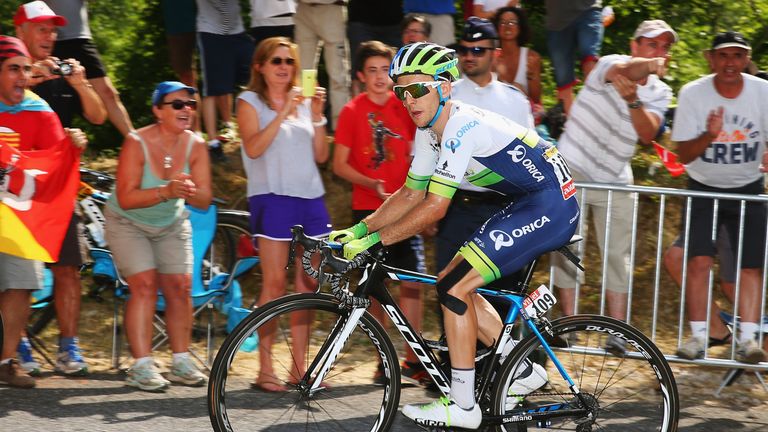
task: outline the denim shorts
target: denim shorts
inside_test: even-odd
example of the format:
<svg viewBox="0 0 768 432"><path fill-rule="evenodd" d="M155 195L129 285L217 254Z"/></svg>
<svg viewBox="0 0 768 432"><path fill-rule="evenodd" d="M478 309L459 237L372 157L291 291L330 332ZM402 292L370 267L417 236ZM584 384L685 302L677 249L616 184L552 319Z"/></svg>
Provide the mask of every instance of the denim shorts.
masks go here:
<svg viewBox="0 0 768 432"><path fill-rule="evenodd" d="M594 8L585 11L562 30L556 31L547 31L547 40L549 53L554 71L556 84L558 89L566 88L576 83L574 70L575 56L577 49L582 63L586 60L597 60L599 55L602 42L604 29L600 9Z"/></svg>

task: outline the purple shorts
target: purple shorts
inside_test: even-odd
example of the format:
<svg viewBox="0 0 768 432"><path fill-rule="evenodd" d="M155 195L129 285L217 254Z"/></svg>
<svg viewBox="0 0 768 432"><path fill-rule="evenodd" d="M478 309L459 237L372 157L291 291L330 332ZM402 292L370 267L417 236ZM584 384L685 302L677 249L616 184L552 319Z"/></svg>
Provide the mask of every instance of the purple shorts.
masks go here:
<svg viewBox="0 0 768 432"><path fill-rule="evenodd" d="M251 228L253 235L257 237L263 237L273 240L279 240L290 241L292 236L290 230L293 225L302 225L306 234L313 237L322 237L328 235L331 230L330 218L322 197L311 199L272 194L263 194L249 197L249 204Z"/></svg>

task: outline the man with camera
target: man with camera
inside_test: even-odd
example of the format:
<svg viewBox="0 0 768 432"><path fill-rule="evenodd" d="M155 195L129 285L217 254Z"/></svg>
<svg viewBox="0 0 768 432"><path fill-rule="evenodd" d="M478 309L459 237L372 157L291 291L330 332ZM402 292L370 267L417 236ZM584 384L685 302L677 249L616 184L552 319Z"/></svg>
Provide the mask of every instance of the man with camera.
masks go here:
<svg viewBox="0 0 768 432"><path fill-rule="evenodd" d="M107 111L100 97L86 79L85 68L75 59L61 60L51 55L57 37L58 27L66 25L67 21L64 17L56 15L44 1L34 1L20 5L14 17L17 37L22 40L31 55L32 71L29 88L48 103L60 120L67 133L81 140L86 139L80 129L70 129L75 114L79 114L92 124L101 124L106 121ZM54 277L54 297L60 334L59 347L55 369L59 373L70 376L82 376L87 374L87 365L83 359L78 345L77 336L80 308L81 286L79 269L88 257L83 255L83 228L76 210L67 229L63 242L59 262L49 265ZM19 349L22 367L32 374L39 372L39 366L31 356L27 340L23 339Z"/></svg>

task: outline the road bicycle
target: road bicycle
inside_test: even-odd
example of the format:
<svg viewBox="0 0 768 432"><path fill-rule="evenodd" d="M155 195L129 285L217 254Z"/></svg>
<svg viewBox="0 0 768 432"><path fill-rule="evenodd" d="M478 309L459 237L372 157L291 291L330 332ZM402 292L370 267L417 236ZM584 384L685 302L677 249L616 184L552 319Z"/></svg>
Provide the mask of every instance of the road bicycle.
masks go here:
<svg viewBox="0 0 768 432"><path fill-rule="evenodd" d="M295 227L291 251L299 243L304 249L302 260L306 272L320 281L320 286L330 285L330 293L295 294L279 298L255 310L230 333L219 350L211 370L207 398L210 420L215 431L271 430L342 431L389 431L397 414L401 392L400 369L397 353L386 330L367 311L372 297L379 301L399 332L419 358L440 393L447 395L450 389L448 366L439 362L435 352L447 349L443 340L428 340L415 332L382 282L387 279L435 284L436 277L387 266L380 258L360 255L350 262L335 256L328 242L306 237L300 227ZM616 319L595 315L576 315L549 321L545 312L557 301L545 286L526 296L538 258L501 285L493 284L476 292L508 308L502 315L503 329L493 345L477 351L476 398L483 411L482 430L510 431L554 429L580 431L677 431L679 400L673 373L659 349L637 329ZM271 357L276 376L288 387L288 392L272 393L250 389L265 354L240 349L257 331L260 338L271 337ZM548 384L528 394L510 394L510 386L525 368L530 368L530 357L543 352L550 359L546 364ZM502 349L514 332L517 319L530 331L501 362ZM303 336L290 333L290 321L310 316L311 332L302 346L295 345ZM604 349L609 336L623 340L627 348L618 356ZM371 379L379 363L384 367L383 385L376 385ZM312 266L312 255L321 254L320 265ZM573 258L566 246L558 250ZM361 268L361 276L349 270Z"/></svg>

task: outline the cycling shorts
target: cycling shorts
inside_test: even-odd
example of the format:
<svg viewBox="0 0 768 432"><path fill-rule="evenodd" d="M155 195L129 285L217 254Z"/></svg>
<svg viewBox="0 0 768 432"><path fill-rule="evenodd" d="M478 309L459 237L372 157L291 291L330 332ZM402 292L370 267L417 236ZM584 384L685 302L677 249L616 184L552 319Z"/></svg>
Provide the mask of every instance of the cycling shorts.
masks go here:
<svg viewBox="0 0 768 432"><path fill-rule="evenodd" d="M459 251L459 252L482 277L487 284L504 276L511 275L541 255L556 249L568 242L577 229L580 213L578 203L574 196L564 200L560 189L547 189L518 198L514 197L515 201L493 216L475 232Z"/></svg>

